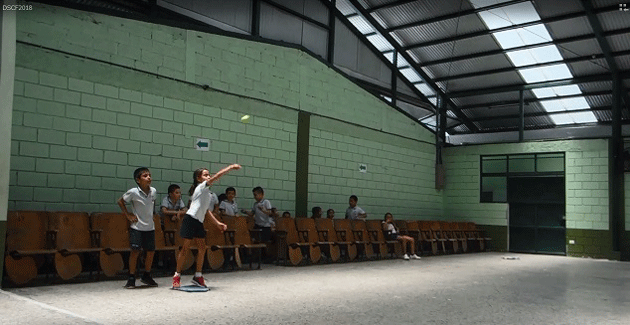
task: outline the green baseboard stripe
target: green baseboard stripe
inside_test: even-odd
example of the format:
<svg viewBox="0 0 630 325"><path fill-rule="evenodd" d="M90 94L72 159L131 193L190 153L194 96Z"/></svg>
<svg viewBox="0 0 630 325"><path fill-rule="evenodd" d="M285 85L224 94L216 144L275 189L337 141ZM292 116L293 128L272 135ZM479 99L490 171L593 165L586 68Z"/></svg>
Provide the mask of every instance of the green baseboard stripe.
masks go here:
<svg viewBox="0 0 630 325"><path fill-rule="evenodd" d="M4 221L0 221L0 251L3 253L0 259L0 288L2 287L2 283L4 266L4 259L6 232L7 225L7 221L2 220Z"/></svg>
<svg viewBox="0 0 630 325"><path fill-rule="evenodd" d="M479 228L485 230L488 236L492 238L491 247L492 251L498 251L502 252L507 251L507 226L500 226L482 225L478 225Z"/></svg>
<svg viewBox="0 0 630 325"><path fill-rule="evenodd" d="M567 255L570 256L582 257L605 258L619 260L619 252L613 252L612 241L612 235L611 231L607 230L570 229L566 229L567 249ZM573 244L569 243L572 239Z"/></svg>

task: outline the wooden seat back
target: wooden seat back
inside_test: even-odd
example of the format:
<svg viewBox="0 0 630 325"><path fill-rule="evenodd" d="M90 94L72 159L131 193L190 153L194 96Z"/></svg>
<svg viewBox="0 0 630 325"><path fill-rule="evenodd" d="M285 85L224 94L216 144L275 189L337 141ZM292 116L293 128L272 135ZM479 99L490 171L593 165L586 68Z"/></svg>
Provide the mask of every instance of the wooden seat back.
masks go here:
<svg viewBox="0 0 630 325"><path fill-rule="evenodd" d="M326 231L327 233L327 238L319 237L320 241L339 242L339 240L337 236L333 222L333 220L326 218L316 218L318 219L314 219L316 224L317 230L320 231Z"/></svg>
<svg viewBox="0 0 630 325"><path fill-rule="evenodd" d="M101 248L106 248L114 250L127 250L130 248L129 237L129 220L121 213L94 213L90 215L91 230L100 231L100 244Z"/></svg>
<svg viewBox="0 0 630 325"><path fill-rule="evenodd" d="M165 238L167 238L166 243L167 246L176 246L180 247L183 246L183 239L180 235L180 231L182 219L177 219L174 221L170 218L166 217L168 218L164 218L164 228Z"/></svg>
<svg viewBox="0 0 630 325"><path fill-rule="evenodd" d="M372 241L382 242L386 242L384 234L382 230L382 222L379 220L366 220L366 226L368 230L376 234L376 238L372 237Z"/></svg>
<svg viewBox="0 0 630 325"><path fill-rule="evenodd" d="M355 232L361 232L362 236L362 240L369 243L373 241L367 229L366 221L356 219L358 220L352 220L352 227Z"/></svg>
<svg viewBox="0 0 630 325"><path fill-rule="evenodd" d="M315 219L303 217L298 217L300 218L295 218L296 227L298 231L307 234L306 238L302 238L303 241L311 243L315 243L321 240L319 238L317 229Z"/></svg>
<svg viewBox="0 0 630 325"><path fill-rule="evenodd" d="M52 248L47 241L48 219L49 213L44 211L9 211L7 215L6 246L6 251L10 253L14 251L38 251Z"/></svg>
<svg viewBox="0 0 630 325"><path fill-rule="evenodd" d="M343 241L345 235L345 241L352 242L359 240L355 238L351 221L350 219L337 219L335 220L334 221L334 226L335 230L337 233L337 238L339 238Z"/></svg>
<svg viewBox="0 0 630 325"><path fill-rule="evenodd" d="M276 231L286 232L286 244L292 244L301 242L298 233L295 223L295 221L293 218L281 217L276 219Z"/></svg>
<svg viewBox="0 0 630 325"><path fill-rule="evenodd" d="M92 248L92 241L90 233L90 222L88 213L82 212L54 212L49 214L49 230L56 232L56 250L79 250Z"/></svg>

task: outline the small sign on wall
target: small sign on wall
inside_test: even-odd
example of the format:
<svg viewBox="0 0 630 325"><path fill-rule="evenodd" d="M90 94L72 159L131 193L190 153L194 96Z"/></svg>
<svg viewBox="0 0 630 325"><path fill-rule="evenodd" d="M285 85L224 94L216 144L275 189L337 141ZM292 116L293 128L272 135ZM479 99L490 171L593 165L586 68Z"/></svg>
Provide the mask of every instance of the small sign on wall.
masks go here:
<svg viewBox="0 0 630 325"><path fill-rule="evenodd" d="M359 164L359 171L363 173L366 173L367 171L367 165L365 164Z"/></svg>
<svg viewBox="0 0 630 325"><path fill-rule="evenodd" d="M196 150L203 151L209 151L210 140L206 138L196 138L195 141L194 146Z"/></svg>

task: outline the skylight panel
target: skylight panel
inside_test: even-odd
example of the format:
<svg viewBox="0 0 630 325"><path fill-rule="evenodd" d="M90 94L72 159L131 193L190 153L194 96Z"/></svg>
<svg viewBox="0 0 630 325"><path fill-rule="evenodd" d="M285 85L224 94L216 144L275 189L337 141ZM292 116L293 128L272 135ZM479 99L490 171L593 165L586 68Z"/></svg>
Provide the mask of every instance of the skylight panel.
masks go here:
<svg viewBox="0 0 630 325"><path fill-rule="evenodd" d="M531 2L525 2L503 7L480 12L479 14L486 24L489 29L491 30L514 25L526 23L541 20Z"/></svg>
<svg viewBox="0 0 630 325"><path fill-rule="evenodd" d="M347 19L357 28L359 32L365 35L376 31L374 29L368 21L361 16L354 16Z"/></svg>
<svg viewBox="0 0 630 325"><path fill-rule="evenodd" d="M548 112L553 112L566 111L561 99L554 99L550 100L540 101L540 102L544 109Z"/></svg>
<svg viewBox="0 0 630 325"><path fill-rule="evenodd" d="M427 99L435 106L437 106L437 97L428 97Z"/></svg>
<svg viewBox="0 0 630 325"><path fill-rule="evenodd" d="M513 51L506 53L510 59L516 67L522 66L543 63L558 61L562 61L563 58L555 45L550 45L533 49L529 49Z"/></svg>
<svg viewBox="0 0 630 325"><path fill-rule="evenodd" d="M419 83L421 84L416 84L415 86L420 92L426 96L435 96L435 91L425 83Z"/></svg>
<svg viewBox="0 0 630 325"><path fill-rule="evenodd" d="M559 125L573 124L575 122L574 121L570 114L566 113L568 114L558 114L550 115L550 118L553 120L554 124Z"/></svg>
<svg viewBox="0 0 630 325"><path fill-rule="evenodd" d="M356 10L352 4L347 0L337 0L336 2L336 6L339 11L345 16L352 14L356 12Z"/></svg>
<svg viewBox="0 0 630 325"><path fill-rule="evenodd" d="M597 118L595 116L592 112L575 112L577 113L572 113L570 114L573 119L575 123L593 123L597 122Z"/></svg>
<svg viewBox="0 0 630 325"><path fill-rule="evenodd" d="M398 54L397 59L397 63L398 67L410 66L407 60L400 54Z"/></svg>
<svg viewBox="0 0 630 325"><path fill-rule="evenodd" d="M590 106L583 96L579 96L581 97L568 98L564 98L562 99L562 103L566 110L572 110L585 109L590 108Z"/></svg>
<svg viewBox="0 0 630 325"><path fill-rule="evenodd" d="M568 85L566 86L560 86L544 88L532 89L532 93L533 92L537 98L545 98L559 96L563 96L580 94L582 92L577 85Z"/></svg>
<svg viewBox="0 0 630 325"><path fill-rule="evenodd" d="M523 69L519 69L518 71L527 83L532 83L545 81L567 79L572 78L572 75L565 64L557 64L557 65L542 67L531 68Z"/></svg>
<svg viewBox="0 0 630 325"><path fill-rule="evenodd" d="M417 72L410 68L403 68L405 69L400 69L400 71L411 83L422 81L422 79L418 74Z"/></svg>
<svg viewBox="0 0 630 325"><path fill-rule="evenodd" d="M378 50L380 52L389 51L394 49L392 45L381 35L380 34L376 34L367 37L368 41L374 45Z"/></svg>
<svg viewBox="0 0 630 325"><path fill-rule="evenodd" d="M393 63L394 52L392 51L390 52L388 52L382 53L387 60L391 63Z"/></svg>
<svg viewBox="0 0 630 325"><path fill-rule="evenodd" d="M522 46L542 43L551 41L552 39L548 32L543 24L539 24L532 26L494 33L493 34L503 49L509 49Z"/></svg>

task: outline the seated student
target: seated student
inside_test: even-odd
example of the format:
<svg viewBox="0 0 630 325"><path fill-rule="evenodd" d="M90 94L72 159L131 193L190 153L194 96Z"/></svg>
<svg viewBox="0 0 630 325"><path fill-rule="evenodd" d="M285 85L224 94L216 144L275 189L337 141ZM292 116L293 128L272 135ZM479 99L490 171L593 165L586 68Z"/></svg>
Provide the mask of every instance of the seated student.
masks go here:
<svg viewBox="0 0 630 325"><path fill-rule="evenodd" d="M284 213L283 211L282 217L285 218L291 218L291 215L289 211L285 211Z"/></svg>
<svg viewBox="0 0 630 325"><path fill-rule="evenodd" d="M229 216L238 216L238 206L235 200L236 195L236 191L234 187L228 187L223 195L225 196L225 200L221 201L219 208L222 215Z"/></svg>
<svg viewBox="0 0 630 325"><path fill-rule="evenodd" d="M184 217L187 209L181 198L181 191L180 187L176 184L171 184L168 188L168 195L164 197L161 203L160 210L160 214L161 218L162 226L164 225L164 218L170 217L173 222Z"/></svg>
<svg viewBox="0 0 630 325"><path fill-rule="evenodd" d="M349 206L346 212L345 218L353 220L357 219L364 220L367 218L367 214L364 210L357 206L358 198L356 195L351 195L349 199Z"/></svg>
<svg viewBox="0 0 630 325"><path fill-rule="evenodd" d="M394 224L393 219L393 215L389 212L384 215L384 220L382 223L383 230L388 240L397 240L401 242L403 253L403 259L408 260L411 258L413 259L422 259L415 254L415 242L413 238L405 235L400 235L397 228ZM411 253L411 257L407 253L407 244L409 244Z"/></svg>
<svg viewBox="0 0 630 325"><path fill-rule="evenodd" d="M312 210L312 214L311 218L315 219L317 218L321 218L322 216L323 211L321 207L313 207Z"/></svg>
<svg viewBox="0 0 630 325"><path fill-rule="evenodd" d="M275 227L274 217L276 214L269 200L264 199L264 190L259 186L251 190L256 201L253 205L252 211L243 211L250 216L254 216L255 223L254 228L257 229L261 229L261 240L264 242L269 242L272 237L272 227Z"/></svg>
<svg viewBox="0 0 630 325"><path fill-rule="evenodd" d="M334 219L335 215L334 216L335 212L334 209L328 209L327 212L327 218L330 219Z"/></svg>

